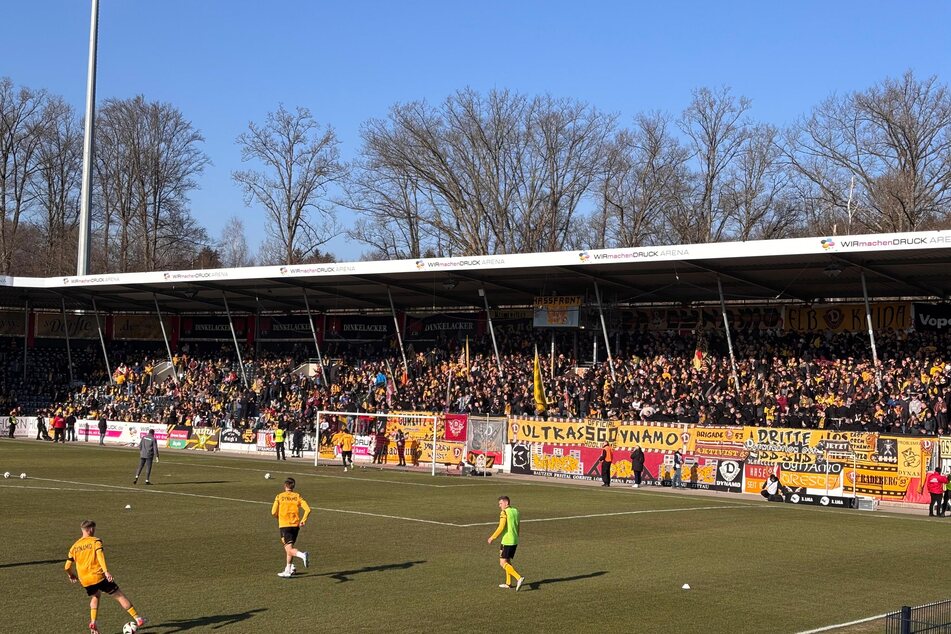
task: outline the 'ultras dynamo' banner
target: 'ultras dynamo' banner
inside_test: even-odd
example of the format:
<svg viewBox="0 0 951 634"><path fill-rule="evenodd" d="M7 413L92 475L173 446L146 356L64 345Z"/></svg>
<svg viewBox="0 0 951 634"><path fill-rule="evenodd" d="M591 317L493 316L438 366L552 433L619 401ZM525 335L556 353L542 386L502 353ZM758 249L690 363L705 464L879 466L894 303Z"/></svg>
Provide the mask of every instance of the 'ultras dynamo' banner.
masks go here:
<svg viewBox="0 0 951 634"><path fill-rule="evenodd" d="M509 418L508 442L512 444L512 472L553 477L591 479L600 477L600 446L609 441L614 449L613 477L625 479L631 475L630 450L639 445L645 452L644 481L672 482L674 472L672 452L679 450L683 454L682 481L687 487L735 492L758 493L770 474L778 474L783 484L798 494L800 501L814 498L820 501L838 496L863 495L883 499L924 502L927 498L922 485L933 456L951 441L882 435L875 433L814 429L709 426L584 420L544 420L532 418Z"/></svg>

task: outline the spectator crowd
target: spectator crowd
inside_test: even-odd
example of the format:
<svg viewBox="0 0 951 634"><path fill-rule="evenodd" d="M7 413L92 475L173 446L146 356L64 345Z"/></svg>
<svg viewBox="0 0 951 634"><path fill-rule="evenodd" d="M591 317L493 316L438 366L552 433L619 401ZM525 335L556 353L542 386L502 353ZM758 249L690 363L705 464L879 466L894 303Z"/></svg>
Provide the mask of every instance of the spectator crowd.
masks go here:
<svg viewBox="0 0 951 634"><path fill-rule="evenodd" d="M325 367L309 376L302 365L312 350L302 345L255 355L253 350L243 351L243 373L231 346L195 343L172 356L173 372L159 379L155 370L169 359L157 348L128 348L118 353L111 382L96 363L94 348L73 350L74 374L83 378L70 386L62 384L66 360L63 351L45 351L31 358L36 367L23 374L14 346L3 347L0 359L7 369L0 393L0 406L31 409L40 396L46 398L48 414L74 412L84 416L196 426L257 427L310 425L317 410L382 412L414 410L497 415L533 415L760 426L826 428L914 434L947 433L951 391L951 336L941 333L895 332L877 333L878 368L872 361L867 337L857 334L768 332L734 333L735 368L719 333L629 332L617 335L612 362L583 357L592 349L572 333L499 329L499 359L487 337L471 341L448 339L408 346L405 365L396 343L336 345L325 357ZM543 412L533 394L535 349L539 353L547 403Z"/></svg>

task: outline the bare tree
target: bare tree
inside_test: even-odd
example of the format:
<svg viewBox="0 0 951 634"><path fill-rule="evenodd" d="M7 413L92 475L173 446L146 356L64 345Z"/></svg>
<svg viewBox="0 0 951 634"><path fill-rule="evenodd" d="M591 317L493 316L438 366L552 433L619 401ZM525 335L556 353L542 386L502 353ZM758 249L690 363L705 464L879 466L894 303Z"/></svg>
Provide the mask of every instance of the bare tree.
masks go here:
<svg viewBox="0 0 951 634"><path fill-rule="evenodd" d="M689 205L671 208L667 219L668 229L676 242L715 242L728 238L731 218L723 195L731 166L749 139L751 125L745 117L752 103L746 97L735 97L728 87L717 89L701 88L694 91L692 101L682 114L679 127L687 137L695 170L693 191Z"/></svg>
<svg viewBox="0 0 951 634"><path fill-rule="evenodd" d="M689 153L669 131L669 118L661 112L636 116L634 129L620 131L609 145L606 153L604 172L597 185L601 208L588 225L596 231L590 238L589 248L633 247L657 243L662 231L665 211L682 202L687 193L686 163Z"/></svg>
<svg viewBox="0 0 951 634"><path fill-rule="evenodd" d="M206 231L197 226L188 209L188 192L197 186L196 178L210 161L198 146L204 139L174 106L166 103L148 102L141 95L132 99L106 101L97 120L96 170L98 183L96 220L103 243L105 268L122 271L166 269L191 261L196 253L208 243Z"/></svg>
<svg viewBox="0 0 951 634"><path fill-rule="evenodd" d="M252 266L254 262L248 246L244 222L237 216L231 216L223 227L218 245L218 249L221 261L225 267L241 267Z"/></svg>
<svg viewBox="0 0 951 634"><path fill-rule="evenodd" d="M37 170L34 182L37 212L35 223L43 239L42 276L70 274L75 270L76 250L82 153L82 124L72 107L59 97L49 98L42 114L43 125L37 129L39 144L36 154Z"/></svg>
<svg viewBox="0 0 951 634"><path fill-rule="evenodd" d="M348 231L348 236L372 248L366 257L379 260L389 259L420 258L429 241L430 236L420 211L430 205L427 192L414 178L384 165L370 167L363 165L355 169L355 178L347 185L345 205L359 214L354 227Z"/></svg>
<svg viewBox="0 0 951 634"><path fill-rule="evenodd" d="M364 125L363 174L357 182L384 184L387 188L385 197L370 189L373 213L366 215L364 228L376 218L393 222L399 227L397 236L365 236L376 249L390 241L399 244L408 238L418 243L406 252L419 253L432 249L443 255L455 255L553 250L564 248L577 228L580 201L588 194L600 168L604 143L613 128L614 120L583 103L546 96L531 98L499 90L483 96L469 89L453 94L438 109L421 102L395 105L386 121L374 120Z"/></svg>
<svg viewBox="0 0 951 634"><path fill-rule="evenodd" d="M744 241L758 239L779 239L793 236L802 227L802 209L791 195L789 184L790 176L779 142L779 132L775 127L768 125L758 125L750 128L746 139L732 163L722 196L723 205L732 224L730 237Z"/></svg>
<svg viewBox="0 0 951 634"><path fill-rule="evenodd" d="M36 193L33 181L37 170L36 156L41 136L37 131L42 125L42 113L47 100L45 91L35 91L25 87L15 87L9 78L0 78L0 273L7 274L11 273L18 240L18 230L28 214Z"/></svg>
<svg viewBox="0 0 951 634"><path fill-rule="evenodd" d="M343 178L347 171L339 156L339 141L333 128L322 129L307 108L298 107L293 113L288 111L281 105L277 112L269 113L263 126L250 122L248 130L236 139L241 148L243 161L254 161L262 165L263 171L246 170L233 172L233 178L243 189L247 205L256 202L264 207L269 244L281 246L285 263L295 263L306 260L340 232L333 209L326 199L329 186Z"/></svg>
<svg viewBox="0 0 951 634"><path fill-rule="evenodd" d="M853 222L864 230L879 232L898 232L946 226L951 212L951 93L935 76L919 81L910 70L898 79L888 79L864 91L827 99L791 129L788 137L787 156L803 182L798 187L833 219L832 223L851 232ZM853 177L855 185L850 214L848 200Z"/></svg>

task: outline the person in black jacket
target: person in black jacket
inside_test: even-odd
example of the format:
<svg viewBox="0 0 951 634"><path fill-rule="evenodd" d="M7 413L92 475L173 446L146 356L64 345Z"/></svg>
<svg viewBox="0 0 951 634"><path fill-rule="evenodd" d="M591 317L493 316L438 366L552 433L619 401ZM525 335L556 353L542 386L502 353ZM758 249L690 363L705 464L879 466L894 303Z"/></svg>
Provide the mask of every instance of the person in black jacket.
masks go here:
<svg viewBox="0 0 951 634"><path fill-rule="evenodd" d="M610 442L605 442L602 448L602 453L598 460L601 464L602 487L603 486L609 487L611 480L611 466L613 462L613 449Z"/></svg>
<svg viewBox="0 0 951 634"><path fill-rule="evenodd" d="M645 459L644 453L638 444L635 447L631 454L631 462L634 481L632 485L633 488L639 488L641 482Z"/></svg>

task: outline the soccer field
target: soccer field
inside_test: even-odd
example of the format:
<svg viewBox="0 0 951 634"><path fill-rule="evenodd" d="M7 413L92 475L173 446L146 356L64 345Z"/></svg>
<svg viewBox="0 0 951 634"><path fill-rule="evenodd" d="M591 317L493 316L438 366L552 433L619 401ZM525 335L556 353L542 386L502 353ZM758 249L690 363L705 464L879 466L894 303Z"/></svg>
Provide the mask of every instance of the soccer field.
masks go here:
<svg viewBox="0 0 951 634"><path fill-rule="evenodd" d="M483 479L364 469L349 472L296 460L280 464L256 459L167 451L153 473L154 487L131 486L138 452L127 449L3 440L0 444L0 472L28 472L28 479L0 479L0 610L6 632L83 632L88 621L88 601L80 586L69 584L62 569L68 547L80 536L79 521L94 518L115 580L151 622L142 632L328 632L332 631L489 632L797 632L884 613L900 606L947 598L951 584L948 550L951 520L765 503L748 497L701 495L658 489L607 488L496 476ZM290 579L282 579L283 553L270 505L288 474L315 510L298 543L312 554L311 566ZM497 496L505 494L522 513L522 537L514 565L527 579L521 591L498 589L505 575L498 565L498 546L485 543L498 522ZM112 599L104 598L98 614L103 634L120 632L127 616Z"/></svg>

